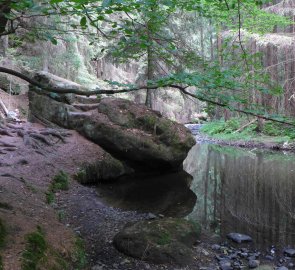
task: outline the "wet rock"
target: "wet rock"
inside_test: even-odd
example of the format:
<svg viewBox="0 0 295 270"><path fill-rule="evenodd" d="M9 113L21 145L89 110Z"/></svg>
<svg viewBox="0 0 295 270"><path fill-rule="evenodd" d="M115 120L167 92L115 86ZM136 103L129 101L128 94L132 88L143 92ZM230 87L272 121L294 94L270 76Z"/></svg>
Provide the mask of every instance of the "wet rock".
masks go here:
<svg viewBox="0 0 295 270"><path fill-rule="evenodd" d="M257 260L249 260L249 261L248 265L250 269L257 268L259 266L260 262Z"/></svg>
<svg viewBox="0 0 295 270"><path fill-rule="evenodd" d="M291 257L295 257L295 249L289 248L288 248L284 250L284 254L287 256Z"/></svg>
<svg viewBox="0 0 295 270"><path fill-rule="evenodd" d="M198 224L194 224L186 220L173 218L165 218L161 219L140 221L136 223L127 225L124 229L115 236L114 240L114 244L117 249L127 255L147 261L155 263L175 263L179 265L186 265L193 260L192 248L194 243L200 236L200 227Z"/></svg>
<svg viewBox="0 0 295 270"><path fill-rule="evenodd" d="M288 268L284 266L283 266L276 268L276 270L288 270Z"/></svg>
<svg viewBox="0 0 295 270"><path fill-rule="evenodd" d="M290 268L294 268L294 263L289 263L288 266Z"/></svg>
<svg viewBox="0 0 295 270"><path fill-rule="evenodd" d="M252 242L252 238L250 236L238 233L230 233L227 235L227 239L228 238L237 243Z"/></svg>

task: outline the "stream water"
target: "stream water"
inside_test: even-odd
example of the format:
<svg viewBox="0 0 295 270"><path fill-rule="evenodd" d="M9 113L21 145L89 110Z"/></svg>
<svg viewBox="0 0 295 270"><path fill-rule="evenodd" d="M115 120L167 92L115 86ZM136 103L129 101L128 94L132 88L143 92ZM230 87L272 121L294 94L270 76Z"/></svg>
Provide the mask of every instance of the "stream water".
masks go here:
<svg viewBox="0 0 295 270"><path fill-rule="evenodd" d="M184 172L165 175L136 176L132 178L123 178L111 185L99 186L100 192L105 201L116 207L128 210L134 210L169 216L187 217L201 223L203 228L224 236L230 232L236 232L248 234L254 239L255 246L262 248L272 245L281 246L295 246L295 155L290 153L274 152L263 150L250 150L204 143L195 145L190 151L184 163Z"/></svg>
<svg viewBox="0 0 295 270"><path fill-rule="evenodd" d="M250 235L254 240L255 246L263 248L272 245L283 247L288 245L295 246L295 155L290 153L274 152L263 150L248 150L232 147L228 147L210 144L197 144L190 151L184 163L184 169L194 177L190 187L197 196L197 202L193 210L189 215L189 219L196 220L202 223L203 227L216 232L224 236L230 232L238 232Z"/></svg>

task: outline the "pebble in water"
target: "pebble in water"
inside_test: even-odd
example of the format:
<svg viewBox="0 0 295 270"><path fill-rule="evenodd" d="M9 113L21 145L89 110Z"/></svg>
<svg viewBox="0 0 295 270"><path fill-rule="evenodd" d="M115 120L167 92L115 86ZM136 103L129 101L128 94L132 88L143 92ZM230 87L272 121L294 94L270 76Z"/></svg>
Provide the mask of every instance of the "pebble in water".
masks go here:
<svg viewBox="0 0 295 270"><path fill-rule="evenodd" d="M250 269L257 268L259 266L260 262L259 260L249 260L249 264L248 264Z"/></svg>
<svg viewBox="0 0 295 270"><path fill-rule="evenodd" d="M229 233L227 236L228 238L237 243L252 242L252 238L250 236L238 233Z"/></svg>
<svg viewBox="0 0 295 270"><path fill-rule="evenodd" d="M289 248L288 248L284 250L284 254L290 257L295 257L295 249Z"/></svg>

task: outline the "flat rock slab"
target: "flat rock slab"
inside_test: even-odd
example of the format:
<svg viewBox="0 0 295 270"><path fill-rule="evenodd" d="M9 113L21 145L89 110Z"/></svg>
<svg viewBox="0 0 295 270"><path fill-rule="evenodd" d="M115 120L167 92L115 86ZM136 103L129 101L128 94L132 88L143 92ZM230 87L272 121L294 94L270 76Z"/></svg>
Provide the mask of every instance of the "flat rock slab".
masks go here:
<svg viewBox="0 0 295 270"><path fill-rule="evenodd" d="M127 255L153 263L174 263L180 265L187 265L193 260L191 247L199 238L201 229L199 225L183 219L171 218L166 218L151 221L147 220L128 225L114 237L114 245L118 250Z"/></svg>
<svg viewBox="0 0 295 270"><path fill-rule="evenodd" d="M233 241L240 244L241 243L248 242L252 242L252 238L250 236L238 233L230 233L227 235L227 239L228 238Z"/></svg>
<svg viewBox="0 0 295 270"><path fill-rule="evenodd" d="M295 257L295 249L289 248L288 248L284 250L284 254L290 257Z"/></svg>

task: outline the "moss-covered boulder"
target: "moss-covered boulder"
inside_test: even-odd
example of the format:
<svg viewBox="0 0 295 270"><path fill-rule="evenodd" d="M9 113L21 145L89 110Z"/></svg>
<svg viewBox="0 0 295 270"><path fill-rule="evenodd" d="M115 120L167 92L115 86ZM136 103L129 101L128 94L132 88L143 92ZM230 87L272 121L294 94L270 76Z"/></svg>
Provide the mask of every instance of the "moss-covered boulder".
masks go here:
<svg viewBox="0 0 295 270"><path fill-rule="evenodd" d="M172 263L180 265L188 265L192 260L192 251L191 249L194 243L199 239L201 228L198 224L183 219L171 218L162 219L149 221L148 220L126 225L124 229L115 236L114 241L114 245L118 250L127 255L140 259L154 263Z"/></svg>
<svg viewBox="0 0 295 270"><path fill-rule="evenodd" d="M71 97L71 102L62 102L62 97L48 94L44 91L31 88L29 95L31 117L40 119L46 122L50 122L66 128L75 129L90 140L98 144L118 160L124 160L129 166L139 170L150 170L151 168L166 171L177 170L182 169L182 163L191 147L196 143L188 130L182 125L162 117L159 113L152 110L143 105L139 105L125 99L105 98L97 101L97 106L91 106L89 111L81 111L74 101L78 98ZM56 75L53 80L48 80L48 83L53 85L57 80ZM56 85L61 86L57 82Z"/></svg>
<svg viewBox="0 0 295 270"><path fill-rule="evenodd" d="M83 166L79 171L76 176L77 180L82 184L95 184L99 182L105 182L109 180L117 179L119 177L132 172L129 168L125 166L122 162L114 158L106 152L102 159L97 161L93 163L88 163Z"/></svg>

